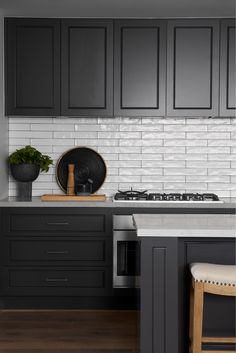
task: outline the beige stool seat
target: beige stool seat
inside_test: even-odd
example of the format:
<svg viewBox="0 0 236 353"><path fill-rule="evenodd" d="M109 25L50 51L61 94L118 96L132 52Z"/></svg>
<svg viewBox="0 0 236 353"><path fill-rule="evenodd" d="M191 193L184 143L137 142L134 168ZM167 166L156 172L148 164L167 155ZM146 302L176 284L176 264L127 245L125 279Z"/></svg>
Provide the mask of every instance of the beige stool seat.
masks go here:
<svg viewBox="0 0 236 353"><path fill-rule="evenodd" d="M190 338L189 353L225 353L230 352L225 350L208 350L206 351L202 350L202 343L227 344L236 344L236 336L232 337L205 337L202 335L203 319L204 293L209 293L215 295L232 296L236 296L236 265L224 265L205 263L193 263L190 265L190 269L192 276L192 281L190 293L190 321L189 336ZM230 351L236 353L236 350Z"/></svg>
<svg viewBox="0 0 236 353"><path fill-rule="evenodd" d="M218 285L223 285L236 286L236 265L222 265L206 263L193 263L190 267L191 273L195 281L204 282L210 283Z"/></svg>

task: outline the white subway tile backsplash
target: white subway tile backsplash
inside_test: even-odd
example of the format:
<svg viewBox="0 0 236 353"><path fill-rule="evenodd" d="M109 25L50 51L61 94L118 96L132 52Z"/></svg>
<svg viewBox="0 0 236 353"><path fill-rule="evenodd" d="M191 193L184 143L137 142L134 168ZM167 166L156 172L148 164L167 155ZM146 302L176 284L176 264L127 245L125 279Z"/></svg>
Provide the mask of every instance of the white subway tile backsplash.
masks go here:
<svg viewBox="0 0 236 353"><path fill-rule="evenodd" d="M235 191L236 189L236 184L232 183L231 184L223 183L208 183L208 189L212 191L215 190L221 190L225 191L224 190L228 191L233 190Z"/></svg>
<svg viewBox="0 0 236 353"><path fill-rule="evenodd" d="M22 148L22 146L29 145L30 143L32 144L30 139L28 138L13 138L15 139L11 139L9 140L14 142L12 143L16 146L18 147L16 148ZM11 144L9 144L9 148L11 148Z"/></svg>
<svg viewBox="0 0 236 353"><path fill-rule="evenodd" d="M98 132L98 138L111 139L137 139L141 138L141 133L139 132Z"/></svg>
<svg viewBox="0 0 236 353"><path fill-rule="evenodd" d="M185 133L183 132L148 132L142 132L142 138L145 139L184 139L185 137Z"/></svg>
<svg viewBox="0 0 236 353"><path fill-rule="evenodd" d="M235 168L233 167L226 169L221 168L219 169L215 169L213 168L208 170L208 175L222 175L226 176L229 175L236 175L236 165Z"/></svg>
<svg viewBox="0 0 236 353"><path fill-rule="evenodd" d="M26 131L30 130L31 125L30 124L22 123L23 124L19 123L11 123L9 124L10 128L10 131Z"/></svg>
<svg viewBox="0 0 236 353"><path fill-rule="evenodd" d="M120 125L120 131L163 131L163 125L159 124L146 125L142 124L143 125Z"/></svg>
<svg viewBox="0 0 236 353"><path fill-rule="evenodd" d="M228 118L215 118L217 119L211 118L206 118L198 117L200 118L192 117L194 118L188 117L186 120L186 124L192 124L209 125L215 125L222 124L226 125L231 124L234 119Z"/></svg>
<svg viewBox="0 0 236 353"><path fill-rule="evenodd" d="M53 119L53 123L56 124L75 124L73 125L80 124L84 124L93 125L98 123L98 119L97 118L79 117L70 118L68 117L56 117L54 118Z"/></svg>
<svg viewBox="0 0 236 353"><path fill-rule="evenodd" d="M49 118L39 117L40 118L32 117L11 117L9 120L9 124L20 123L22 124L27 123L27 124L38 123L49 124L53 122L53 118Z"/></svg>
<svg viewBox="0 0 236 353"><path fill-rule="evenodd" d="M207 154L165 154L164 156L164 160L207 160Z"/></svg>
<svg viewBox="0 0 236 353"><path fill-rule="evenodd" d="M127 190L131 188L138 190L147 190L157 192L163 190L163 183L158 182L158 177L153 177L152 181L148 183L128 183L121 183L119 184L119 188L122 190Z"/></svg>
<svg viewBox="0 0 236 353"><path fill-rule="evenodd" d="M122 167L126 168L126 167L128 168L132 167L136 168L137 167L141 167L141 161L137 160L132 160L120 161L122 160L110 161L108 159L107 164L107 166L108 168L113 167L122 168Z"/></svg>
<svg viewBox="0 0 236 353"><path fill-rule="evenodd" d="M187 161L187 167L190 168L200 168L198 167L207 168L230 168L230 162L226 161L218 161L214 162L208 161L205 162L205 161Z"/></svg>
<svg viewBox="0 0 236 353"><path fill-rule="evenodd" d="M158 117L148 118L144 117L143 119L142 117L142 124L148 124L146 125L157 124L162 124L164 125L169 124L174 125L172 124L184 125L186 122L184 118L180 118L162 117Z"/></svg>
<svg viewBox="0 0 236 353"><path fill-rule="evenodd" d="M216 147L187 147L187 153L193 154L197 153L198 154L221 154L221 153L225 154L229 154L230 152L230 147L218 147L214 146Z"/></svg>
<svg viewBox="0 0 236 353"><path fill-rule="evenodd" d="M163 182L168 183L166 182L173 183L184 183L185 181L185 176L169 176L157 175L159 176L154 178L159 182ZM152 182L153 180L153 175L145 175L141 177L142 182Z"/></svg>
<svg viewBox="0 0 236 353"><path fill-rule="evenodd" d="M140 154L133 154L129 153L131 154L120 154L119 156L119 160L127 160L125 161L139 160L141 161L142 160L142 156L141 152Z"/></svg>
<svg viewBox="0 0 236 353"><path fill-rule="evenodd" d="M162 169L154 168L120 168L119 170L119 174L122 175L162 175Z"/></svg>
<svg viewBox="0 0 236 353"><path fill-rule="evenodd" d="M104 160L107 161L118 160L118 156L119 158L118 154L112 153L114 154L110 153L103 153L102 155Z"/></svg>
<svg viewBox="0 0 236 353"><path fill-rule="evenodd" d="M137 175L133 174L135 175L124 175L126 176L119 175L113 176L115 175L111 176L107 176L106 181L107 182L115 182L119 183L124 182L141 182L141 176Z"/></svg>
<svg viewBox="0 0 236 353"><path fill-rule="evenodd" d="M118 142L120 146L143 146L143 140L139 139L141 140L137 139L131 139L127 140L114 140ZM160 141L157 141L159 146L160 146Z"/></svg>
<svg viewBox="0 0 236 353"><path fill-rule="evenodd" d="M201 183L203 182L197 183L190 183L184 182L186 183L164 183L164 188L167 190L185 190L188 192L191 190L195 190L199 192L206 192L207 188L207 183Z"/></svg>
<svg viewBox="0 0 236 353"><path fill-rule="evenodd" d="M134 189L164 192L214 192L223 197L236 197L236 118L223 118L147 117L139 118L123 117L108 118L100 117L94 118L86 117L72 118L64 117L44 118L9 118L9 153L28 144L30 144L39 149L42 153L50 155L54 159L54 164L47 173L41 173L39 177L33 184L33 195L38 196L44 193L62 193L55 180L55 170L58 159L64 152L77 146L84 146L89 147L100 153L104 159L107 166L107 178L99 192L112 196L117 189L128 189L132 186ZM9 195L13 197L16 193L16 182L9 176Z"/></svg>
<svg viewBox="0 0 236 353"><path fill-rule="evenodd" d="M109 148L107 147L98 147L98 152L102 154L103 153L107 153L109 149L110 154L111 153L118 153L116 154L128 153L132 154L133 153L141 153L141 147L133 147L129 146L123 147L117 147L109 146Z"/></svg>
<svg viewBox="0 0 236 353"><path fill-rule="evenodd" d="M195 182L212 183L230 183L230 176L227 175L217 176L212 175L214 176L206 175L205 176L199 175L192 175L190 176L186 176L186 182Z"/></svg>
<svg viewBox="0 0 236 353"><path fill-rule="evenodd" d="M172 139L174 140L164 140L164 146L207 146L207 140L191 140L193 139L188 140L186 139L178 140Z"/></svg>
<svg viewBox="0 0 236 353"><path fill-rule="evenodd" d="M232 154L209 154L208 159L211 160L220 161L218 160L227 161L232 161L230 160L235 161L236 159L236 155Z"/></svg>
<svg viewBox="0 0 236 353"><path fill-rule="evenodd" d="M208 140L208 146L215 146L213 147L218 146L236 146L236 138L235 140L231 139L232 140Z"/></svg>
<svg viewBox="0 0 236 353"><path fill-rule="evenodd" d="M193 132L193 133L188 132L187 135L187 139L191 139L195 140L200 139L205 139L209 140L214 139L218 140L219 139L230 139L230 133L228 132L195 132L197 133Z"/></svg>
<svg viewBox="0 0 236 353"><path fill-rule="evenodd" d="M230 177L231 179L231 183L232 183L236 184L236 176L232 176Z"/></svg>
<svg viewBox="0 0 236 353"><path fill-rule="evenodd" d="M236 130L236 126L231 124L229 125L223 125L225 126L219 125L209 125L208 127L208 131L212 131L223 132L221 131L228 132L235 132Z"/></svg>
<svg viewBox="0 0 236 353"><path fill-rule="evenodd" d="M164 127L164 131L168 131L173 132L171 131L178 132L195 132L203 131L203 132L207 131L207 126L203 125L165 125Z"/></svg>
<svg viewBox="0 0 236 353"><path fill-rule="evenodd" d="M35 139L31 139L31 144L34 146L38 146L39 150L41 145L44 146L46 145L51 146L53 140L53 146L62 146L60 145L66 146L70 146L71 149L75 144L73 139L58 139L54 138L52 139L41 138L43 139L36 138Z"/></svg>
<svg viewBox="0 0 236 353"><path fill-rule="evenodd" d="M19 131L9 130L9 139L11 140L15 138L30 138L28 139L37 138L45 138L52 139L53 135L52 135L53 133L52 132L44 131L45 132L39 131Z"/></svg>
<svg viewBox="0 0 236 353"><path fill-rule="evenodd" d="M144 153L141 155L141 159L144 161L150 160L153 161L157 160L161 160L163 159L163 155L161 154L154 154L148 153Z"/></svg>
<svg viewBox="0 0 236 353"><path fill-rule="evenodd" d="M179 168L181 169L185 167L185 162L183 161L158 161L154 160L156 161L151 161L151 163L146 161L143 161L142 166L146 168L148 164L151 164L152 162L152 166L157 168Z"/></svg>
<svg viewBox="0 0 236 353"><path fill-rule="evenodd" d="M143 147L142 150L143 153L162 153L163 155L172 153L174 154L185 153L185 147L154 147L150 146L148 147Z"/></svg>
<svg viewBox="0 0 236 353"><path fill-rule="evenodd" d="M185 175L183 176L192 175L207 175L207 169L205 168L197 168L199 169L193 168L173 168L167 169L168 168L164 169L164 175Z"/></svg>
<svg viewBox="0 0 236 353"><path fill-rule="evenodd" d="M32 124L30 125L30 129L33 131L53 131L51 132L58 131L74 131L75 128L73 124L53 124L42 123L38 124Z"/></svg>
<svg viewBox="0 0 236 353"><path fill-rule="evenodd" d="M76 139L80 138L91 139L96 139L97 137L97 132L90 131L84 132L86 131L81 132L79 131L73 132L63 131L53 132L53 137L56 139Z"/></svg>

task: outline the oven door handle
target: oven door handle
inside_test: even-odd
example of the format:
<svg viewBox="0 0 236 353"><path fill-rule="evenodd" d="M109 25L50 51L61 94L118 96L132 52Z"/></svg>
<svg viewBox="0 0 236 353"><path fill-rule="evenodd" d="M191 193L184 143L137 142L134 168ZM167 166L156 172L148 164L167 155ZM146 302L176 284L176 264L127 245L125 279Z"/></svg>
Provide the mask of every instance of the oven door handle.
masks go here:
<svg viewBox="0 0 236 353"><path fill-rule="evenodd" d="M123 275L127 275L128 273L128 253L127 242L125 242L121 244L116 246L119 248L119 259L118 257L117 262L119 262L120 267L120 271L122 274Z"/></svg>

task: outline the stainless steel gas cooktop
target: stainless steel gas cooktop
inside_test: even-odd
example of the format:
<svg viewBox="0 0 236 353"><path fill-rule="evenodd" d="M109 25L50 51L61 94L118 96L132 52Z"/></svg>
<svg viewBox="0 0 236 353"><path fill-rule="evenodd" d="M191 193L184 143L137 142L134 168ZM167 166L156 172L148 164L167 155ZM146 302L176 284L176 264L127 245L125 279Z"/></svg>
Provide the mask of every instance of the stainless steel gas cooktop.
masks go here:
<svg viewBox="0 0 236 353"><path fill-rule="evenodd" d="M113 201L116 202L177 202L184 203L195 202L193 203L199 202L203 203L210 202L219 202L223 203L224 201L220 200L218 196L213 193L201 193L203 194L195 193L182 193L184 194L178 193L148 193L147 190L141 191L136 191L131 189L127 191L122 191L118 190L118 191L114 196Z"/></svg>

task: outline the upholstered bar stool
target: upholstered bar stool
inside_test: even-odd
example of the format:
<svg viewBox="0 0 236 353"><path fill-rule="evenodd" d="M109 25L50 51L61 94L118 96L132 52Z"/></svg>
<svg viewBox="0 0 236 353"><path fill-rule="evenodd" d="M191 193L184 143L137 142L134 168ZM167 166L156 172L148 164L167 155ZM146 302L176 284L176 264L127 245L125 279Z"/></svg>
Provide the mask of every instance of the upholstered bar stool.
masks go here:
<svg viewBox="0 0 236 353"><path fill-rule="evenodd" d="M227 344L236 344L236 336L232 337L205 337L202 335L203 319L203 315L204 293L208 293L223 296L236 296L236 266L232 265L221 265L205 263L192 263L190 266L192 277L192 283L190 293L190 325L189 334L190 338L189 353L217 353L226 353L230 351L224 350L217 350L206 351L202 350L202 343ZM231 351L231 353L236 351Z"/></svg>

